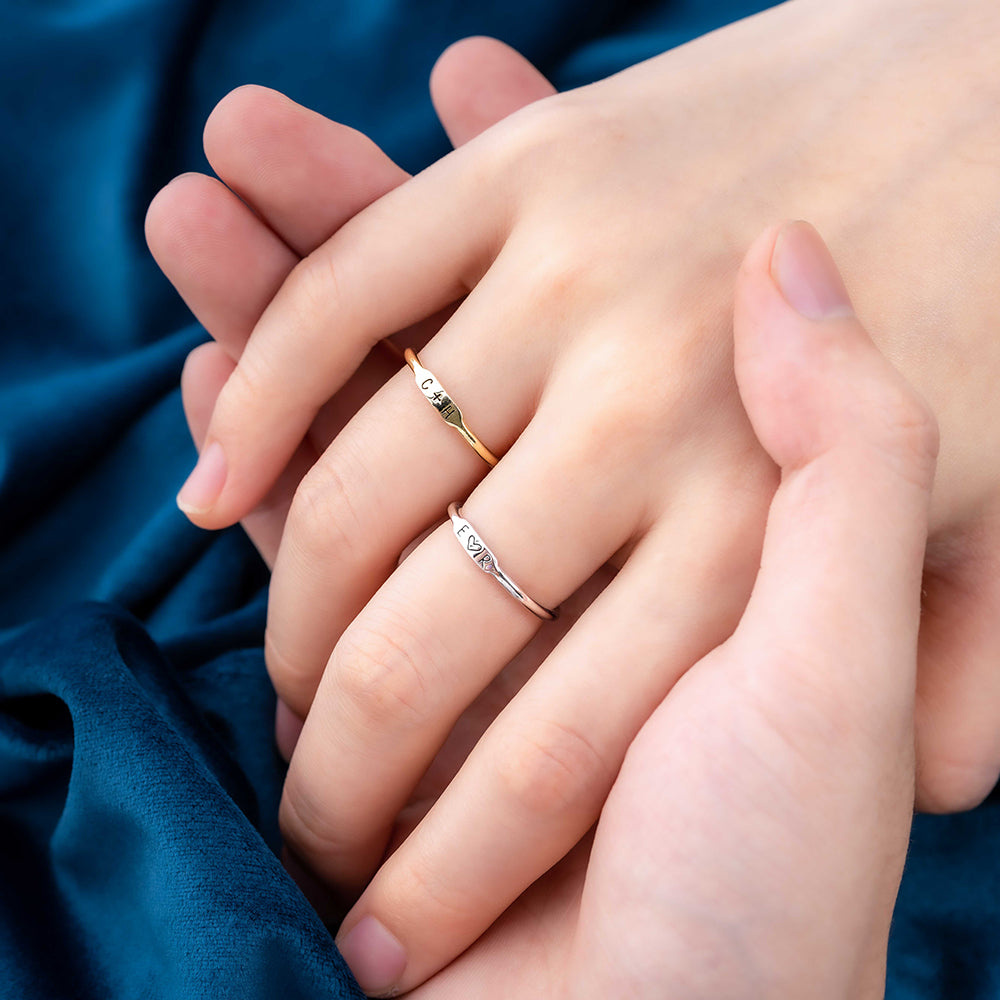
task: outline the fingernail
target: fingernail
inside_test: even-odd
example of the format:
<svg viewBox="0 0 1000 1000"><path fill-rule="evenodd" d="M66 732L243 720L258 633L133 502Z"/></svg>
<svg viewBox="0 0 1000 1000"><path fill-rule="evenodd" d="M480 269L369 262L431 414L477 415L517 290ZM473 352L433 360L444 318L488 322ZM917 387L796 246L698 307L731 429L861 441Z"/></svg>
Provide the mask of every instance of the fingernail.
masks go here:
<svg viewBox="0 0 1000 1000"><path fill-rule="evenodd" d="M286 762L290 761L305 721L292 711L282 700L278 699L276 708L275 721L275 737L278 750L282 757Z"/></svg>
<svg viewBox="0 0 1000 1000"><path fill-rule="evenodd" d="M369 995L378 995L386 993L401 979L407 963L407 956L400 942L373 916L366 916L337 943L338 948L364 992Z"/></svg>
<svg viewBox="0 0 1000 1000"><path fill-rule="evenodd" d="M853 309L844 283L828 249L816 230L806 222L793 222L785 225L778 235L773 249L770 269L772 277L789 305L806 319L819 320L853 315Z"/></svg>
<svg viewBox="0 0 1000 1000"><path fill-rule="evenodd" d="M225 455L219 442L212 442L201 454L195 467L177 496L176 501L179 508L188 513L203 513L211 509L222 491L227 476L227 465Z"/></svg>

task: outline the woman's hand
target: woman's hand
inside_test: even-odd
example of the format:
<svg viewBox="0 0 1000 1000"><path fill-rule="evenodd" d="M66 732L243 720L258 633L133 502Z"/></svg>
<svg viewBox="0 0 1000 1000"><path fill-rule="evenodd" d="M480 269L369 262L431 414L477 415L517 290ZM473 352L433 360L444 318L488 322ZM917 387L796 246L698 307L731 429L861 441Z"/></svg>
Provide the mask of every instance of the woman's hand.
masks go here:
<svg viewBox="0 0 1000 1000"><path fill-rule="evenodd" d="M922 561L936 440L930 413L849 316L813 322L795 314L771 280L773 229L752 247L738 283L735 332L737 380L755 431L783 474L773 503L753 595L735 633L690 670L648 720L632 745L601 815L595 837L546 874L463 955L410 996L424 1000L521 996L695 1000L747 999L872 1000L883 996L889 923L903 865L913 804L913 709ZM418 983L428 968L424 951L398 952L384 929L350 918L341 937L344 953L369 993ZM361 901L379 915L380 882Z"/></svg>

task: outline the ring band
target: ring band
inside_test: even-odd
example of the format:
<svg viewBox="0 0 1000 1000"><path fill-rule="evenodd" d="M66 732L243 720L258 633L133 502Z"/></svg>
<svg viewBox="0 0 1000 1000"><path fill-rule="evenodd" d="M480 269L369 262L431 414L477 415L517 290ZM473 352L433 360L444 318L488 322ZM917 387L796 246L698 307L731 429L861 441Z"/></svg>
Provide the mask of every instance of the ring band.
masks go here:
<svg viewBox="0 0 1000 1000"><path fill-rule="evenodd" d="M482 459L492 466L496 466L499 460L466 425L461 411L435 376L420 364L417 354L408 347L404 353L406 362L414 373L416 384L426 398L438 411L444 420L458 431Z"/></svg>
<svg viewBox="0 0 1000 1000"><path fill-rule="evenodd" d="M466 553L481 569L490 575L527 609L538 618L549 621L558 617L558 610L551 610L540 605L521 590L501 569L494 554L486 545L470 523L461 516L461 509L455 501L448 506L448 514L451 519L454 532Z"/></svg>

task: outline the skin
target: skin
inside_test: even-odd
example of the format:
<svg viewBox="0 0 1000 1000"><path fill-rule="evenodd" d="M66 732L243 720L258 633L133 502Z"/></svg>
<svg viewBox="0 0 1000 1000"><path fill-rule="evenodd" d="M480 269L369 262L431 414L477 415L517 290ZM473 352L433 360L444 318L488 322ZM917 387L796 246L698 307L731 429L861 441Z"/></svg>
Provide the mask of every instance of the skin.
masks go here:
<svg viewBox="0 0 1000 1000"><path fill-rule="evenodd" d="M853 315L840 310L823 319L806 319L792 308L775 281L778 258L819 237L799 223L767 230L749 251L736 285L735 362L740 391L755 432L781 470L752 597L733 635L691 668L644 725L630 748L595 831L521 896L472 946L436 975L433 933L410 956L388 954L384 937L361 953L349 930L340 942L362 985L373 995L394 995L424 981L410 996L431 1000L476 996L743 998L873 998L883 996L888 929L904 861L914 794L914 709L921 575L937 440L936 424L925 403L884 360ZM812 259L832 269L822 251Z"/></svg>
<svg viewBox="0 0 1000 1000"><path fill-rule="evenodd" d="M481 437L507 458L466 503L465 513L494 543L507 570L546 605L585 585L600 596L474 753L423 838L434 850L401 849L375 889L396 900L395 932L437 927L455 953L491 922L504 898L489 894L448 923L449 900L467 900L484 858L506 857L507 890L515 894L566 852L593 822L635 732L683 672L731 633L752 583L775 468L756 441L732 383L727 319L738 250L769 217L807 213L845 247L846 270L862 316L878 318L883 347L919 385L941 416L945 442L928 559L918 714L922 804L942 809L973 803L996 778L997 682L992 666L996 486L983 474L993 426L983 422L995 349L989 321L997 226L980 197L996 143L985 123L996 102L984 57L997 14L985 8L948 22L927 3L907 12L825 11L799 1L587 89L523 112L349 223L294 270L290 251L228 340L230 357L256 321L250 347L219 398L206 439L224 443L228 474L218 504L193 516L214 527L245 514L271 526L271 552L285 526L273 582L268 661L280 693L301 715L324 678L292 766L282 815L288 837L321 874L350 890L364 883L456 718L531 636L536 624L484 578L471 577L447 532L432 534L390 578L399 549L483 478L478 458L448 439L404 375L391 381L315 464L323 442L325 400L378 334L426 317L472 287L476 289L420 357L449 387ZM406 887L423 883L456 855L455 830L471 861L438 895L439 909L407 899ZM834 87L814 51L850 54L851 81ZM856 43L890 29L905 24L889 74L879 46ZM230 374L219 355L199 371L202 401ZM642 191L640 216L622 216L622 177ZM616 551L622 569L611 586L590 576ZM957 61L969 90L932 87ZM511 828L487 829L478 816L520 815ZM275 236L296 213L261 211ZM537 497L559 518L540 538ZM669 612L653 619L642 595L656 591ZM485 356L493 362L489 379L463 384ZM407 489L408 510L392 511L372 488L391 499ZM900 91L921 111L921 122L900 113ZM758 127L750 147L738 127L753 115ZM628 648L630 672L606 670ZM327 787L329 771L363 777ZM393 302L365 281L402 289ZM332 405L357 405L349 383ZM661 194L663 214L649 212L650 192ZM317 345L312 330L345 331ZM650 357L668 378L651 384ZM284 237L286 248L309 249L308 240ZM157 246L157 214L151 209L151 245ZM426 328L403 339L421 345Z"/></svg>
<svg viewBox="0 0 1000 1000"><path fill-rule="evenodd" d="M913 802L913 718L920 577L937 435L927 407L878 353L853 316L808 322L789 308L771 279L777 228L769 229L750 249L737 283L735 364L741 395L760 442L781 468L781 484L771 505L761 564L749 604L733 636L691 668L633 741L590 842L585 842L530 889L469 951L411 995L429 1000L475 996L690 998L881 998L889 920L903 865Z"/></svg>

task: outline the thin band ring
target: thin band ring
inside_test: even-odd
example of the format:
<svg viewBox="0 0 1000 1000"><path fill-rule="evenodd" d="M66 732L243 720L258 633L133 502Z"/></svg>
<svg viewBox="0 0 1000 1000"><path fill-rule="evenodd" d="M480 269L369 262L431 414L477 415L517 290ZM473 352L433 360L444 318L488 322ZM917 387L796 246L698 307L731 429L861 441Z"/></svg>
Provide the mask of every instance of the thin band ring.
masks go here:
<svg viewBox="0 0 1000 1000"><path fill-rule="evenodd" d="M466 425L461 411L435 376L420 364L417 354L408 347L404 353L406 362L414 373L416 385L427 399L438 411L444 420L459 432L482 459L491 466L496 466L499 460Z"/></svg>
<svg viewBox="0 0 1000 1000"><path fill-rule="evenodd" d="M461 516L461 508L455 501L448 506L448 514L451 519L454 532L466 553L482 570L490 575L527 609L538 618L548 621L554 620L558 615L558 610L550 610L537 603L515 584L501 569L494 554L486 545L470 523Z"/></svg>

